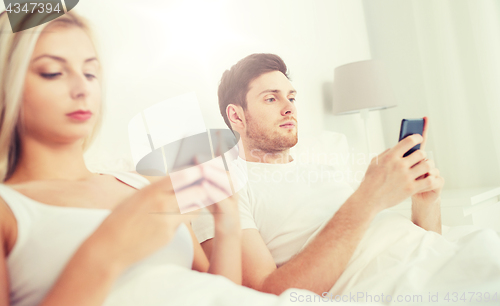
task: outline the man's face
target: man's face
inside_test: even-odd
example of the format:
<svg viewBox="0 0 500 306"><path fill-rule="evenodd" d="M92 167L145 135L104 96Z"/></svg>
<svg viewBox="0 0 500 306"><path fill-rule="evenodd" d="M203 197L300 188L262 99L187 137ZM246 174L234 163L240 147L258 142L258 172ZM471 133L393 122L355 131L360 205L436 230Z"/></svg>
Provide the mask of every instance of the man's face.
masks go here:
<svg viewBox="0 0 500 306"><path fill-rule="evenodd" d="M266 152L274 153L289 149L295 145L298 139L297 130L297 116L295 104L295 98L296 92L287 77L282 73L278 71L274 71L263 74L254 80L249 84L249 90L246 95L247 105L245 112L245 134L249 145L254 149L259 149Z"/></svg>

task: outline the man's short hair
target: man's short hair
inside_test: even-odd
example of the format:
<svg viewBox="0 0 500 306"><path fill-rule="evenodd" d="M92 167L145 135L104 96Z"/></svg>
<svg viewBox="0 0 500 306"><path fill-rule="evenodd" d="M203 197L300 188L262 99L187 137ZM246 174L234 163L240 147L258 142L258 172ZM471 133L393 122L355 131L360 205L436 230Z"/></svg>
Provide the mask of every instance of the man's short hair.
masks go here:
<svg viewBox="0 0 500 306"><path fill-rule="evenodd" d="M221 114L229 128L232 130L229 120L226 113L226 107L230 104L240 105L245 111L247 106L246 95L249 90L249 85L253 80L266 73L274 71L280 71L288 78L286 65L280 57L274 54L259 53L250 55L244 58L223 73L220 84L218 88L218 100Z"/></svg>

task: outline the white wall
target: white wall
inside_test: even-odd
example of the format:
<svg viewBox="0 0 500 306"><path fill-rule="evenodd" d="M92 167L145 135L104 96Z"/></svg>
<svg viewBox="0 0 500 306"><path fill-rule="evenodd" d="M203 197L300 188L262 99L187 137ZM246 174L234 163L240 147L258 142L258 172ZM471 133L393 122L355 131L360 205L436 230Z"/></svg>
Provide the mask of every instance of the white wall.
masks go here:
<svg viewBox="0 0 500 306"><path fill-rule="evenodd" d="M97 31L107 82L105 100L107 113L101 135L85 156L88 164L111 164L112 160L122 160L111 167L133 168L128 141L127 126L130 119L142 110L167 98L193 91L197 94L207 128L225 127L217 105L217 86L223 71L229 68L240 59L252 53L261 52L275 53L281 56L288 65L292 81L298 92L298 115L300 131L299 139L325 129L346 133L350 144L360 150L364 151L364 139L361 122L357 115L332 117L328 91L332 81L334 67L347 63L370 58L370 54L361 0L259 0L245 1L223 0L169 0L165 1L141 0L86 0L79 2L75 10L89 19ZM372 120L374 131L373 148L383 147L379 117L375 115Z"/></svg>
<svg viewBox="0 0 500 306"><path fill-rule="evenodd" d="M498 1L482 0L445 0L441 1L427 0L402 1L398 0L363 0L364 5L372 56L385 62L389 69L400 105L391 111L381 112L387 145L392 146L397 142L398 127L402 118L430 117L429 141L426 151L432 151L436 165L446 182L445 189L490 186L498 186L500 182L500 149L495 148L495 142L500 148L498 119L500 93L498 85L500 81L498 54L500 49L499 28L500 5Z"/></svg>
<svg viewBox="0 0 500 306"><path fill-rule="evenodd" d="M325 109L324 84L333 80L333 71L336 66L370 57L362 6L360 0L270 1L261 0L249 1L217 1L195 0L171 1L107 1L85 0L78 4L77 11L86 16L94 24L102 41L102 50L106 72L107 86L106 104L108 113L101 136L86 156L89 163L101 163L118 158L125 159L127 167L132 167L126 129L128 122L138 112L164 99L192 91L196 91L207 128L225 127L217 105L217 86L223 72L246 55L257 52L267 52L279 54L288 65L292 81L298 92L298 116L301 137L325 129L349 133L352 129L347 124L355 127L357 123L351 124L348 118L329 118ZM362 134L350 133L348 140L355 144ZM346 124L346 129L338 128L341 122Z"/></svg>

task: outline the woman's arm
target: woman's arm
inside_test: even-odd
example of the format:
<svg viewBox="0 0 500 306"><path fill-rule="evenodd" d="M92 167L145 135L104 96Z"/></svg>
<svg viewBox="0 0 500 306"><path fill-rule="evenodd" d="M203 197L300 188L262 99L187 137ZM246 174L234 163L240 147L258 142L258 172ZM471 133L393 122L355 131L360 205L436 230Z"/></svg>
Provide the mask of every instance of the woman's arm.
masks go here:
<svg viewBox="0 0 500 306"><path fill-rule="evenodd" d="M117 265L113 264L113 260L106 257L106 253L99 253L99 247L91 247L94 242L86 241L76 253L69 263L56 284L40 305L102 305L107 293L114 281L121 272L121 268ZM11 231L10 227L17 225L6 221L6 217L9 213L6 203L0 197L0 306L8 306L10 303L9 299L10 291L9 286L8 271L6 262L7 240L8 235Z"/></svg>
<svg viewBox="0 0 500 306"><path fill-rule="evenodd" d="M166 177L143 188L118 205L89 238L85 240L70 260L56 282L46 296L40 305L46 306L63 305L97 305L102 305L106 298L114 282L126 268L156 251L169 242L174 235L176 230L181 223L189 222L193 215L186 214L181 215L179 211L170 179ZM193 174L184 181L186 186L199 179L199 175ZM151 214L150 211L157 211L170 212L167 214ZM195 200L203 201L203 197Z"/></svg>
<svg viewBox="0 0 500 306"><path fill-rule="evenodd" d="M9 306L10 303L9 298L9 283L7 266L6 261L7 240L6 237L6 226L7 222L4 222L7 213L8 213L6 204L1 197L0 200L0 306Z"/></svg>
<svg viewBox="0 0 500 306"><path fill-rule="evenodd" d="M0 306L8 306L9 304L9 290L8 275L7 271L5 254L4 243L3 238L0 238L0 253L1 251L0 260L0 291L1 289L0 296Z"/></svg>

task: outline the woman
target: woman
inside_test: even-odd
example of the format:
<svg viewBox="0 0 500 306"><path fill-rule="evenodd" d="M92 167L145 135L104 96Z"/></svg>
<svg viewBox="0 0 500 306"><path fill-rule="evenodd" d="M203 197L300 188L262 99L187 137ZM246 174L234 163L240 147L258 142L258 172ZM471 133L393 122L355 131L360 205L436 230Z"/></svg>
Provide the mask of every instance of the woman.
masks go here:
<svg viewBox="0 0 500 306"><path fill-rule="evenodd" d="M0 97L0 183L0 305L101 305L116 285L138 275L147 265L162 266L174 264L195 270L224 276L241 285L240 231L235 198L230 197L209 207L217 223L215 248L210 263L190 231L189 222L192 214L180 214L169 177L157 179L151 184L137 173L92 173L85 166L83 154L101 125L102 112L101 93L102 76L99 59L90 30L85 20L72 12L40 26L13 34L5 34L11 31L7 15L4 11L0 16L0 61L1 68ZM190 193L193 200L204 200L225 191L202 175L207 167L201 165L184 178L185 192ZM190 185L201 178L204 184ZM215 282L221 282L219 278L210 278ZM83 115L74 111L87 111Z"/></svg>

